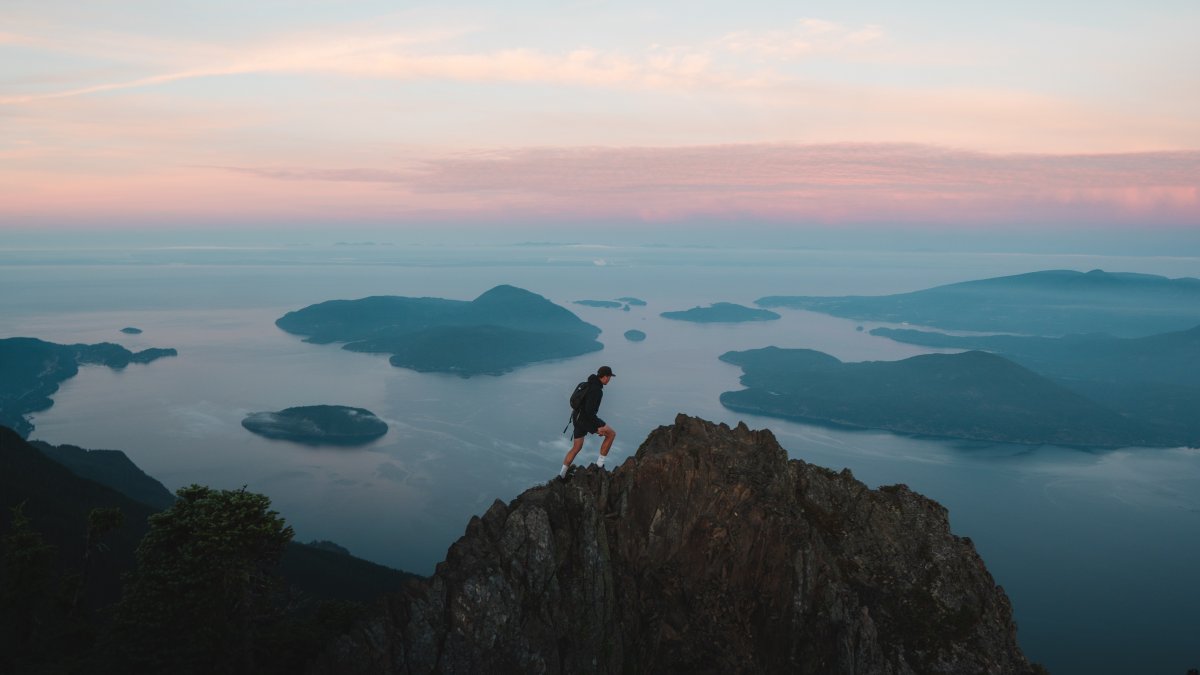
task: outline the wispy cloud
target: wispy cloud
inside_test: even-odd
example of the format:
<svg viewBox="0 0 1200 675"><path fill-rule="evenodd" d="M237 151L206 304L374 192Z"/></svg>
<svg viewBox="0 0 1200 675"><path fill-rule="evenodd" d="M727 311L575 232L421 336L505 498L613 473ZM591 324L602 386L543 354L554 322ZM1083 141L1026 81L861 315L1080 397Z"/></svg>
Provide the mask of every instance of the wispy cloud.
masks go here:
<svg viewBox="0 0 1200 675"><path fill-rule="evenodd" d="M928 222L996 222L1028 210L1059 220L1094 218L1105 210L1104 221L1146 215L1165 222L1183 222L1200 216L1200 152L1175 152L1077 155L991 154L912 144L843 144L809 145L759 144L676 148L597 148L525 149L439 158L403 171L356 169L338 171L247 168L234 170L271 179L389 183L413 195L468 196L477 204L493 203L566 217L588 213L672 219L748 214L773 219L861 222L887 218Z"/></svg>
<svg viewBox="0 0 1200 675"><path fill-rule="evenodd" d="M743 30L730 33L716 40L715 47L737 54L748 54L763 59L796 59L821 54L842 53L881 40L885 35L884 29L877 25L867 25L856 28L849 28L837 23L821 19L808 18L799 20L792 28L767 30Z"/></svg>

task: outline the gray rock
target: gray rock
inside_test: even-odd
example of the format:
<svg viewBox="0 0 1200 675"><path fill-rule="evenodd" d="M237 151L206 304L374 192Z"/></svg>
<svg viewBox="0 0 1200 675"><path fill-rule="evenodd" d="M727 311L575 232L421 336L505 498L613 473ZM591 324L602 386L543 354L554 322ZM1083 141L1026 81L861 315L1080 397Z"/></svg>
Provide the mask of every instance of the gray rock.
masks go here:
<svg viewBox="0 0 1200 675"><path fill-rule="evenodd" d="M913 674L1034 672L1018 646L1010 603L988 572L970 541L950 534L946 509L900 485L871 490L846 471L839 473L788 458L769 431L727 427L680 415L673 426L654 430L635 455L610 473L593 466L524 493L507 506L498 501L480 518L474 518L433 575L387 601L386 611L344 635L313 667L312 673L636 673L640 672Z"/></svg>

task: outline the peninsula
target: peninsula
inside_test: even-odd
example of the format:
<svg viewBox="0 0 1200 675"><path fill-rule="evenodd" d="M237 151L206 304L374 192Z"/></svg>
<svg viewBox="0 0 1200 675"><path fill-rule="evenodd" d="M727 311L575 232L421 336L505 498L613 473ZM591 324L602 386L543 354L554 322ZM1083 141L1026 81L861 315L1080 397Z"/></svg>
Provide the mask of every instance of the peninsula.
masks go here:
<svg viewBox="0 0 1200 675"><path fill-rule="evenodd" d="M604 346L596 340L601 330L541 296L506 284L487 291L472 301L392 296L377 296L354 300L333 300L290 312L276 321L278 327L319 345L343 341L345 350L391 354L390 364L422 372L438 372L468 377L481 374L500 375L530 363L572 357L600 350Z"/></svg>
<svg viewBox="0 0 1200 675"><path fill-rule="evenodd" d="M26 337L0 339L0 401L0 424L12 428L26 439L35 427L26 416L51 407L54 403L50 398L59 388L60 383L76 375L80 365L101 365L118 370L132 364L146 364L160 358L178 355L175 349L153 348L134 353L114 343L64 345Z"/></svg>

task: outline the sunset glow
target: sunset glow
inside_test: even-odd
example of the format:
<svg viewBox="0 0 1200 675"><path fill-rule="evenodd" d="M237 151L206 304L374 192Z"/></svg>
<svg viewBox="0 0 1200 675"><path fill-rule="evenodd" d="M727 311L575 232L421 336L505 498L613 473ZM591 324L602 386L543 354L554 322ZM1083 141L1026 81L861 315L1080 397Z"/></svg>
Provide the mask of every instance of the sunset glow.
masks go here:
<svg viewBox="0 0 1200 675"><path fill-rule="evenodd" d="M1013 4L984 15L932 3L899 9L878 3L852 10L820 3L799 8L754 6L736 11L695 3L584 3L565 9L520 2L510 9L420 7L399 12L386 3L269 2L246 14L226 3L207 3L185 12L169 3L128 2L83 9L57 2L9 3L0 11L0 228L169 227L181 224L351 222L402 227L410 223L565 222L600 218L651 223L754 220L808 226L866 223L997 226L1037 223L1182 228L1200 226L1200 90L1191 79L1200 55L1193 33L1200 11L1194 4L1159 1L1128 8L1119 3L1089 5L1086 15Z"/></svg>

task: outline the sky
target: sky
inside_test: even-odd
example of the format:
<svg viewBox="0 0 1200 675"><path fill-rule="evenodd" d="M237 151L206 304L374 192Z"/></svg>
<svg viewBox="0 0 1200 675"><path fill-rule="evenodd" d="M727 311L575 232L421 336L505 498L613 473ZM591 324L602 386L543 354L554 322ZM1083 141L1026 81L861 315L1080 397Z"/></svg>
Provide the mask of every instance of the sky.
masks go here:
<svg viewBox="0 0 1200 675"><path fill-rule="evenodd" d="M749 224L786 231L926 228L935 231L1068 231L1193 238L1200 225L1200 4L1190 0L1127 2L648 2L355 2L338 0L4 1L0 6L0 234L257 227L494 228L607 224L669 232L692 226L727 228Z"/></svg>

